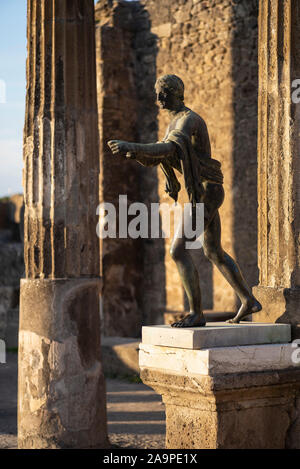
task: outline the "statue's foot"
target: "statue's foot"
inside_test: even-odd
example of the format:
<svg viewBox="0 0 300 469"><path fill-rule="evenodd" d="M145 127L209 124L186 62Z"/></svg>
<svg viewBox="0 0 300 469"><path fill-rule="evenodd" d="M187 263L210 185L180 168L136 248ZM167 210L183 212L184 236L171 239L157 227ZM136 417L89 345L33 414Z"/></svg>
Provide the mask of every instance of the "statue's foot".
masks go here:
<svg viewBox="0 0 300 469"><path fill-rule="evenodd" d="M226 321L226 322L234 324L234 323L238 323L244 318L250 314L252 314L260 311L262 308L261 304L254 298L241 306L237 314L234 318L231 319Z"/></svg>
<svg viewBox="0 0 300 469"><path fill-rule="evenodd" d="M176 327L180 328L187 327L204 327L206 323L203 313L199 314L194 313L190 313L187 315L181 320L172 324L171 323L171 327Z"/></svg>

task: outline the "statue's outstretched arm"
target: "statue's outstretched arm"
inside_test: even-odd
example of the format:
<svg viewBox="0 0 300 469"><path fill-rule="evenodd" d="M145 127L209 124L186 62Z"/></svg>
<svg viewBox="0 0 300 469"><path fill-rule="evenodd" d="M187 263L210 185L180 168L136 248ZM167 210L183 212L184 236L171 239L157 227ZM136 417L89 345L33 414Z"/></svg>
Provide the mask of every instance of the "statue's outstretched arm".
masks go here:
<svg viewBox="0 0 300 469"><path fill-rule="evenodd" d="M153 167L158 165L162 162L163 158L153 157L147 156L147 157L140 154L139 155L131 153L132 152L127 152L126 157L126 158L131 159L133 159L142 165L146 167Z"/></svg>
<svg viewBox="0 0 300 469"><path fill-rule="evenodd" d="M175 144L171 142L162 142L146 144L142 144L130 142L119 140L110 140L108 144L113 154L130 154L127 156L132 158L136 157L137 159L141 156L147 158L157 158L161 159L166 158L172 155L176 150Z"/></svg>

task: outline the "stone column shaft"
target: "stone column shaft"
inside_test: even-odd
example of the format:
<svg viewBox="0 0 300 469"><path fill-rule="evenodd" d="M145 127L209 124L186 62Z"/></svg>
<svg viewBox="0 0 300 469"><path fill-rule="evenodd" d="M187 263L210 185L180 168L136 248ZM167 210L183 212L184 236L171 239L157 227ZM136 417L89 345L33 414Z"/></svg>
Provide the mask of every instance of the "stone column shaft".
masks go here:
<svg viewBox="0 0 300 469"><path fill-rule="evenodd" d="M300 177L299 127L300 105L292 102L293 80L300 77L299 43L300 23L300 5L295 0L260 0L259 29L259 94L258 117L258 260L260 271L259 286L254 289L263 305L262 313L252 316L254 320L291 322L294 326L300 323L300 254L299 247L300 219L299 215L300 203L299 181Z"/></svg>
<svg viewBox="0 0 300 469"><path fill-rule="evenodd" d="M50 278L91 276L99 274L99 245L95 237L96 208L99 199L98 188L99 166L97 140L97 110L95 100L95 64L93 58L94 38L91 34L93 27L93 10L90 1L63 2L46 0L42 2L28 2L28 45L26 115L24 134L24 183L26 208L25 215L25 254L26 274L27 278Z"/></svg>
<svg viewBox="0 0 300 469"><path fill-rule="evenodd" d="M98 133L94 31L94 2L90 0L28 0L27 34L28 42L26 110L24 133L24 162L25 228L24 245L26 276L21 282L19 348L18 440L19 448L82 448L107 446L105 387L101 363L99 297L101 283L99 275L99 240L96 233L96 212L99 195Z"/></svg>

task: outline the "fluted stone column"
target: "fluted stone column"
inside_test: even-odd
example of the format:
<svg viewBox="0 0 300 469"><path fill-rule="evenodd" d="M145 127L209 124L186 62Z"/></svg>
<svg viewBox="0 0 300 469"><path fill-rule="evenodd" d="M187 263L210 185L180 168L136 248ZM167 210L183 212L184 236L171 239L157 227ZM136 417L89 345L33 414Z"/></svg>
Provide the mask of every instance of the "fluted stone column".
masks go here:
<svg viewBox="0 0 300 469"><path fill-rule="evenodd" d="M253 291L263 305L262 312L253 316L253 321L284 322L292 323L294 336L300 336L300 252L299 248L300 222L300 107L292 98L294 80L300 77L300 3L296 0L260 0L259 29L259 79L258 166L258 260L260 271L259 285Z"/></svg>
<svg viewBox="0 0 300 469"><path fill-rule="evenodd" d="M101 363L99 303L100 280L99 273L99 240L96 234L96 211L99 195L99 171L94 29L94 0L28 0L27 35L28 44L26 114L24 133L24 160L25 230L24 243L26 278L21 281L19 349L18 443L20 448L75 448L107 446L105 386Z"/></svg>

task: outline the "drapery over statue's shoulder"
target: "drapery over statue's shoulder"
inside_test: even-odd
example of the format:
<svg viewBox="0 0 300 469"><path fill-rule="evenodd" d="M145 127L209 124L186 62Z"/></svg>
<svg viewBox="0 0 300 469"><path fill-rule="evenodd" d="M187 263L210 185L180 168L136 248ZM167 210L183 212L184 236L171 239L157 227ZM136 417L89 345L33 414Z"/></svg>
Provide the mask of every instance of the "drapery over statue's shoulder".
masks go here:
<svg viewBox="0 0 300 469"><path fill-rule="evenodd" d="M164 142L173 142L176 146L176 153L160 162L161 166L167 180L166 185L166 192L177 202L180 185L178 181L173 169L174 168L183 174L186 188L189 200L194 207L197 202L201 202L204 192L203 182L208 182L216 184L223 184L223 175L221 169L221 163L218 161L209 157L197 154L193 147L190 137L180 130L173 130L168 135Z"/></svg>

